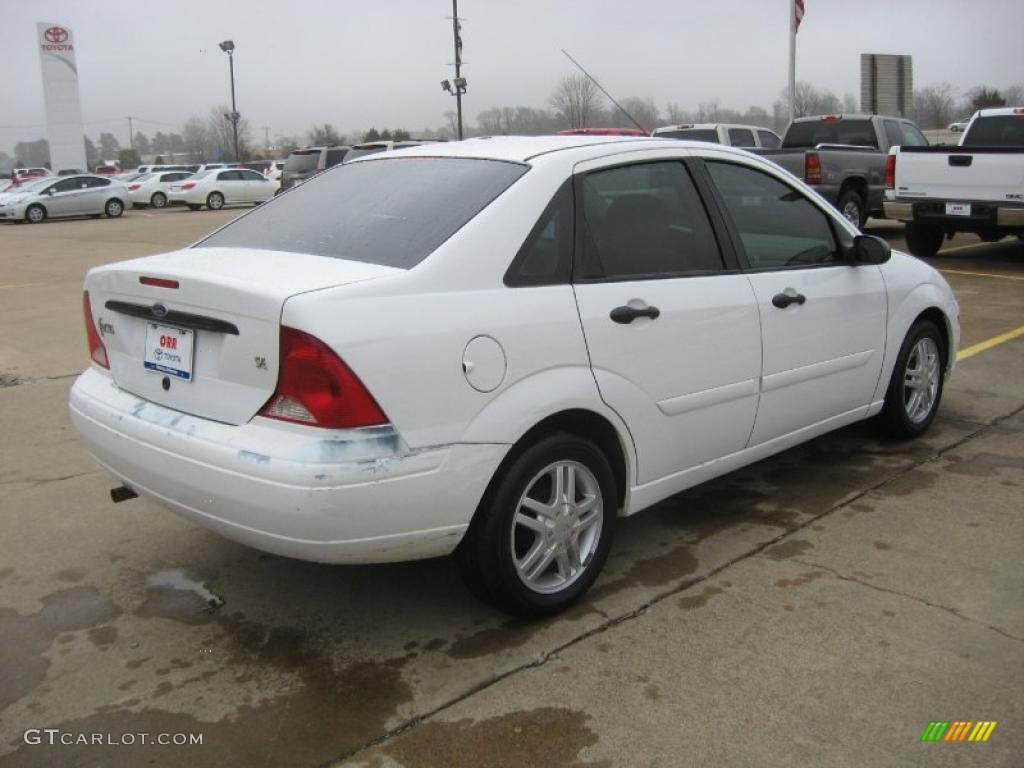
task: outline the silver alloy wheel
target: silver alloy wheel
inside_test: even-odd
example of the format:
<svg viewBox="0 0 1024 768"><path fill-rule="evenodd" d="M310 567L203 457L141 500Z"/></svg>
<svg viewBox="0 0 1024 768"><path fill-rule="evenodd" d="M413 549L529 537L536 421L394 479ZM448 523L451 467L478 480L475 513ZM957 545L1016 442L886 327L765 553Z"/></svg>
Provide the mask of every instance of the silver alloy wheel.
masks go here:
<svg viewBox="0 0 1024 768"><path fill-rule="evenodd" d="M517 505L510 534L510 546L514 564L520 580L532 591L544 594L556 593L565 589L579 579L591 562L600 542L604 510L601 489L596 477L585 465L574 461L558 461L547 466L531 480Z"/></svg>
<svg viewBox="0 0 1024 768"><path fill-rule="evenodd" d="M913 424L919 424L928 418L935 404L941 379L941 357L937 343L931 337L925 336L917 341L908 357L904 373L904 406L907 417Z"/></svg>
<svg viewBox="0 0 1024 768"><path fill-rule="evenodd" d="M41 223L45 217L43 209L38 206L33 206L28 209L27 214L29 221L33 223Z"/></svg>
<svg viewBox="0 0 1024 768"><path fill-rule="evenodd" d="M210 209L217 210L221 209L224 204L224 198L220 193L214 192L207 197L207 205Z"/></svg>
<svg viewBox="0 0 1024 768"><path fill-rule="evenodd" d="M850 200L844 205L842 211L842 215L849 221L859 228L861 226L861 222L860 218L861 214L860 209L856 202Z"/></svg>
<svg viewBox="0 0 1024 768"><path fill-rule="evenodd" d="M123 211L121 203L116 200L110 200L106 206L106 212L109 217L118 217Z"/></svg>
<svg viewBox="0 0 1024 768"><path fill-rule="evenodd" d="M166 206L167 202L166 196L162 192L154 193L151 199L151 203L154 208L162 208Z"/></svg>

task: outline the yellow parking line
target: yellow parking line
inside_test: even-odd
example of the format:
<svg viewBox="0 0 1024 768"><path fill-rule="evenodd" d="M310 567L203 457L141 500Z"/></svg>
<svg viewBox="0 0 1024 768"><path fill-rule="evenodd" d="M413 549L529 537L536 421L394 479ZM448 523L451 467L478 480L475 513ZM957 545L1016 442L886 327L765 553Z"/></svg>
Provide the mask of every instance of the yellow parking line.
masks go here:
<svg viewBox="0 0 1024 768"><path fill-rule="evenodd" d="M970 276L1001 279L1016 280L1020 281L1024 280L1024 276L976 272L963 270L951 269L940 269L939 271L946 274L952 274Z"/></svg>
<svg viewBox="0 0 1024 768"><path fill-rule="evenodd" d="M1017 328L960 350L957 356L957 361L962 361L984 351L1003 343L1024 335L1024 325Z"/></svg>
<svg viewBox="0 0 1024 768"><path fill-rule="evenodd" d="M0 285L0 289L16 288L32 286L45 284L41 282L31 282L29 283Z"/></svg>
<svg viewBox="0 0 1024 768"><path fill-rule="evenodd" d="M1003 238L1005 239L993 242L982 242L942 249L939 252L940 255L976 249L987 246L993 246L1012 242L1009 238Z"/></svg>

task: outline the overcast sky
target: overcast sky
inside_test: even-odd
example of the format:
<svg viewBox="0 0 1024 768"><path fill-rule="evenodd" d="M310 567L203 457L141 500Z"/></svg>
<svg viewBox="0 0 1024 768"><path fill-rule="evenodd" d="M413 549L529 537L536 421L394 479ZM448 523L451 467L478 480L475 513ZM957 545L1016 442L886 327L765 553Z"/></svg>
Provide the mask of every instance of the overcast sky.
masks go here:
<svg viewBox="0 0 1024 768"><path fill-rule="evenodd" d="M75 36L85 131L92 137L109 130L127 144L127 114L142 117L136 128L148 134L177 129L190 115L206 116L212 106L229 101L228 61L216 44L226 38L234 39L238 109L249 121L258 142L266 125L272 134L301 136L312 123L330 122L345 132L372 126L417 130L445 125L444 113L454 108L454 99L441 90L439 82L452 74L451 0L385 0L372 3L349 0L143 0L0 0L0 73L0 149L10 152L15 142L46 136L35 22L69 25ZM460 0L459 13L464 19L464 74L470 82L464 112L471 123L482 109L505 105L545 106L558 78L575 71L559 50L565 47L616 96L652 97L662 109L670 101L689 108L710 100L742 110L755 103L770 110L787 78L788 0ZM838 93L859 94L859 54L864 52L912 54L916 87L945 80L964 90L982 83L999 87L1024 82L1024 0L806 0L806 14L798 36L798 78Z"/></svg>

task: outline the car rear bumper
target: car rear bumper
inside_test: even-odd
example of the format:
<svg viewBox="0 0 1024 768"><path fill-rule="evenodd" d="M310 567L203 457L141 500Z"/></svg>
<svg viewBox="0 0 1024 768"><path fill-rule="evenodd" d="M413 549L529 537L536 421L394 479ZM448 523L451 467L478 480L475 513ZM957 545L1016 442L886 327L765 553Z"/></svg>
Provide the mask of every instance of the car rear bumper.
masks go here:
<svg viewBox="0 0 1024 768"><path fill-rule="evenodd" d="M962 201L972 204L972 216L947 215L945 211L945 201L924 200L915 202L885 201L884 206L886 217L906 222L915 221L971 230L988 227L1024 228L1024 205L1002 205L998 203L982 201Z"/></svg>
<svg viewBox="0 0 1024 768"><path fill-rule="evenodd" d="M503 445L450 445L410 450L390 427L364 430L320 430L282 425L260 418L238 427L195 417L145 401L118 388L110 377L92 368L79 377L72 388L69 405L72 423L98 461L128 486L185 517L228 538L268 552L318 562L388 562L446 555L458 545L485 488L508 447Z"/></svg>

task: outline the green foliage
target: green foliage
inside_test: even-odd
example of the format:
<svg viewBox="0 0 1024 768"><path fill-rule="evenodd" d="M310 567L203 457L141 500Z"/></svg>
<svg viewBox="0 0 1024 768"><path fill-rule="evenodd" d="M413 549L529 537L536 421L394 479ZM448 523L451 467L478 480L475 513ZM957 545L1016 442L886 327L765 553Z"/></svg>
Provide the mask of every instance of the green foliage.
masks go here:
<svg viewBox="0 0 1024 768"><path fill-rule="evenodd" d="M126 170L136 168L141 162L140 153L135 149L120 149L118 152L118 162L121 169Z"/></svg>

